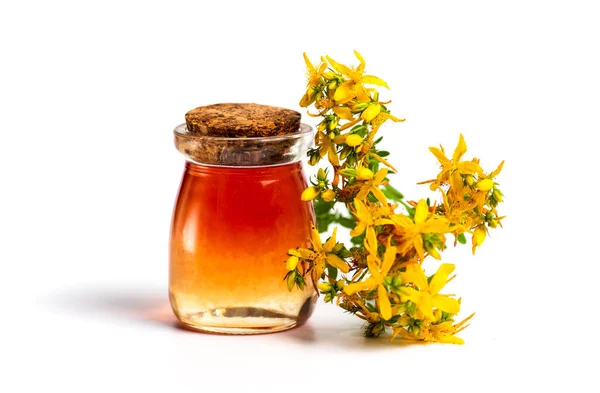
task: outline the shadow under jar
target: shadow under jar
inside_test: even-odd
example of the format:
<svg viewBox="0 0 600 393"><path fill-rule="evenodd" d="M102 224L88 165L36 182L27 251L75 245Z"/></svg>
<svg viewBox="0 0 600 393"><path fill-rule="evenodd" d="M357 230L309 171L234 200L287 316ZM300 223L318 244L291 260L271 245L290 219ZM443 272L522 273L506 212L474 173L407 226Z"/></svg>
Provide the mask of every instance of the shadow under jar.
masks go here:
<svg viewBox="0 0 600 393"><path fill-rule="evenodd" d="M192 329L217 333L248 334L277 332L303 324L313 312L315 291L309 279L304 290L295 289L290 292L284 280L287 252L290 248L310 246L310 227L315 218L312 204L300 201L301 192L307 187L301 161L312 143L313 131L309 126L302 124L298 133L280 136L240 138L201 136L189 133L184 123L174 130L176 148L187 158L183 178L174 210L170 242L170 270L169 289L171 306L178 319Z"/></svg>

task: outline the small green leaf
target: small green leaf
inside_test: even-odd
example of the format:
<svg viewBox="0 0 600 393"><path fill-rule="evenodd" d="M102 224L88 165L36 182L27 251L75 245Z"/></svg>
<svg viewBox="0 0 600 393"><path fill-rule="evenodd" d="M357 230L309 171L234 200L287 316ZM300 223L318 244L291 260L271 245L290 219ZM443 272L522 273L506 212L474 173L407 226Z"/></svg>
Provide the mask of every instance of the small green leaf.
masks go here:
<svg viewBox="0 0 600 393"><path fill-rule="evenodd" d="M382 191L387 198L393 201L398 202L404 199L404 197L402 193L401 193L396 189L392 186L388 184L388 185L383 186Z"/></svg>
<svg viewBox="0 0 600 393"><path fill-rule="evenodd" d="M466 244L467 241L465 236L464 233L462 233L458 235L458 242L461 244Z"/></svg>
<svg viewBox="0 0 600 393"><path fill-rule="evenodd" d="M338 275L338 269L328 264L327 267L327 273L330 278L334 280L336 280Z"/></svg>

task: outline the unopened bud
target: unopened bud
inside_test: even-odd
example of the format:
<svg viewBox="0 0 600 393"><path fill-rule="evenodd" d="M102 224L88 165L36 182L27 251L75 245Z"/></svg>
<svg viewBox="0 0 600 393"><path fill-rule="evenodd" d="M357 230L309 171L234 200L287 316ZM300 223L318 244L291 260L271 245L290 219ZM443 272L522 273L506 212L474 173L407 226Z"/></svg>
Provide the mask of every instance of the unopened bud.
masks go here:
<svg viewBox="0 0 600 393"><path fill-rule="evenodd" d="M286 264L286 269L289 271L295 270L299 261L298 257L294 256L291 256L287 259Z"/></svg>
<svg viewBox="0 0 600 393"><path fill-rule="evenodd" d="M333 190L329 189L321 193L321 197L324 201L329 202L334 200L336 196L336 194Z"/></svg>
<svg viewBox="0 0 600 393"><path fill-rule="evenodd" d="M327 282L323 282L323 283L318 284L318 288L322 293L331 291L332 287L331 283Z"/></svg>
<svg viewBox="0 0 600 393"><path fill-rule="evenodd" d="M490 179L483 179L477 183L477 188L478 190L486 192L492 189L494 185L493 181Z"/></svg>

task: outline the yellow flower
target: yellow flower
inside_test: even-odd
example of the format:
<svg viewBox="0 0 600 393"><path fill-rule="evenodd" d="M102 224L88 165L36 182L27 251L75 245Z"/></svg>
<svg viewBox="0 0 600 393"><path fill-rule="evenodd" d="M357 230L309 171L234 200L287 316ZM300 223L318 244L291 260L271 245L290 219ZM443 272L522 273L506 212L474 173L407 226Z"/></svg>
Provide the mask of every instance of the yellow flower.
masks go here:
<svg viewBox="0 0 600 393"><path fill-rule="evenodd" d="M460 133L459 141L451 159L446 157L443 147L438 148L434 147L430 147L429 150L436 156L442 167L442 169L437 178L430 186L431 190L435 190L445 183L449 183L451 188L455 190L459 195L463 187L463 183L461 175L470 175L482 172L482 170L478 163L474 161L460 161L461 158L467 150L463 135Z"/></svg>
<svg viewBox="0 0 600 393"><path fill-rule="evenodd" d="M367 206L362 200L355 200L354 205L355 210L353 213L357 220L357 225L350 233L351 236L358 236L364 232L366 228L375 225L394 224L390 219L381 218L390 215L390 209L388 205L380 206L368 204Z"/></svg>
<svg viewBox="0 0 600 393"><path fill-rule="evenodd" d="M460 338L454 335L469 326L464 324L474 316L474 314L472 314L461 322L454 324L452 320L443 322L424 320L420 325L420 327L417 333L405 330L404 325L393 327L394 332L391 341L392 341L398 336L407 341L418 341L433 342L457 344L464 344L464 341Z"/></svg>
<svg viewBox="0 0 600 393"><path fill-rule="evenodd" d="M331 237L322 245L319 233L315 227L312 227L311 232L311 236L312 250L301 248L294 250L289 250L288 254L300 257L311 262L312 264L312 279L315 284L319 281L326 267L327 263L345 273L349 272L349 265L342 259L332 252L337 243L336 238L337 227L335 227Z"/></svg>
<svg viewBox="0 0 600 393"><path fill-rule="evenodd" d="M347 120L354 120L354 117L351 111L348 107L342 106L337 106L333 108L333 111L336 115L342 119Z"/></svg>
<svg viewBox="0 0 600 393"><path fill-rule="evenodd" d="M440 266L438 270L429 281L419 263L411 263L406 268L405 272L400 273L403 283L411 283L416 287L401 287L401 301L410 301L415 304L419 312L426 318L434 321L434 308L448 313L455 314L460 311L460 303L455 299L451 298L447 295L440 295L439 292L444 286L448 280L449 275L454 271L455 266L452 264L445 263Z"/></svg>
<svg viewBox="0 0 600 393"><path fill-rule="evenodd" d="M308 80L306 93L305 93L300 102L300 107L307 107L315 101L315 97L316 93L315 89L321 82L322 75L325 70L327 66L324 58L321 58L322 63L320 64L318 68L315 68L310 61L305 52L303 55L307 68Z"/></svg>
<svg viewBox="0 0 600 393"><path fill-rule="evenodd" d="M331 164L335 166L339 166L339 159L336 148L335 142L326 131L324 132L317 132L315 139L315 143L318 147L319 154L322 159L326 154Z"/></svg>
<svg viewBox="0 0 600 393"><path fill-rule="evenodd" d="M415 249L420 260L424 259L425 248L423 242L422 234L431 233L441 234L446 233L450 230L448 226L448 221L444 218L429 212L429 209L425 200L421 199L416 206L414 217L414 221L407 216L403 215L393 215L390 217L396 226L397 231L402 240L399 246L399 252L402 254L408 254L411 248Z"/></svg>
<svg viewBox="0 0 600 393"><path fill-rule="evenodd" d="M381 86L389 89L387 83L381 79L377 77L369 75L363 75L365 66L365 61L358 51L353 51L360 62L359 66L355 69L338 63L328 56L327 59L332 67L338 72L342 74L349 79L336 88L333 98L337 103L346 103L348 102L356 97L359 101L368 102L372 100L363 84L369 84Z"/></svg>
<svg viewBox="0 0 600 393"><path fill-rule="evenodd" d="M370 169L360 166L356 168L357 174L356 179L363 182L360 186L360 190L354 200L364 200L370 192L385 206L388 204L387 200L382 191L378 188L382 183L387 175L388 169L386 168L380 169L375 175Z"/></svg>
<svg viewBox="0 0 600 393"><path fill-rule="evenodd" d="M378 294L378 304L381 317L385 320L389 320L392 316L392 309L388 294L383 284L385 279L395 260L396 254L396 247L390 246L387 247L384 255L383 263L378 256L376 235L373 228L368 228L364 243L365 247L369 253L367 257L367 261L370 277L362 281L346 285L343 290L348 295L352 295L357 292L374 290L376 287Z"/></svg>

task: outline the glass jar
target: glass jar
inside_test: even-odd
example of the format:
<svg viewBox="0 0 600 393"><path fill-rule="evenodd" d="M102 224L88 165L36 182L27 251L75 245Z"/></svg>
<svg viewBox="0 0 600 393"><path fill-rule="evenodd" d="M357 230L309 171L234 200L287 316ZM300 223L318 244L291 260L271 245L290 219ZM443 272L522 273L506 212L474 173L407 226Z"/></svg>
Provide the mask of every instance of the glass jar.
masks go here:
<svg viewBox="0 0 600 393"><path fill-rule="evenodd" d="M301 160L312 143L313 131L310 126L302 124L299 132L283 136L240 138L233 138L191 135L187 130L184 123L174 130L176 148L188 159L173 214L170 242L170 270L169 289L171 306L178 319L189 328L203 331L238 334L269 333L288 329L304 323L313 312L316 291L308 279L304 290L295 289L289 292L285 281L287 252L290 248L310 246L310 228L315 219L312 204L300 201L301 192L307 187Z"/></svg>

